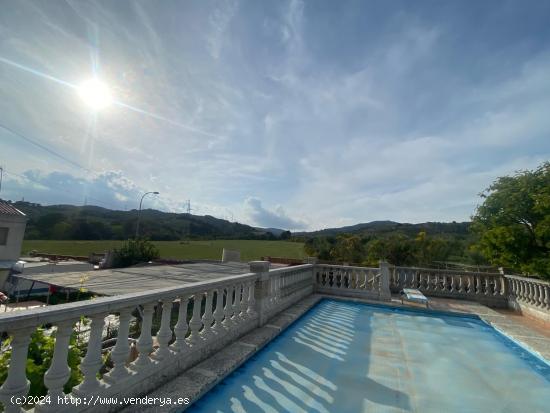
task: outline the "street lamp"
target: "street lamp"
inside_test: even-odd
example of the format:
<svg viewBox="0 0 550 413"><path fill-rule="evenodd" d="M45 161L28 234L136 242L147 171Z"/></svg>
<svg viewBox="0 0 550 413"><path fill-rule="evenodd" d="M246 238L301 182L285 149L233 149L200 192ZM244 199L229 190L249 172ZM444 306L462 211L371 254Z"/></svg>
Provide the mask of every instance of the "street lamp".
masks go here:
<svg viewBox="0 0 550 413"><path fill-rule="evenodd" d="M156 191L150 191L152 192L147 192L142 195L139 206L137 222L136 227L135 238L137 239L139 235L139 231L140 217L141 213L142 205L143 200L146 195L151 194L157 195L160 193Z"/></svg>

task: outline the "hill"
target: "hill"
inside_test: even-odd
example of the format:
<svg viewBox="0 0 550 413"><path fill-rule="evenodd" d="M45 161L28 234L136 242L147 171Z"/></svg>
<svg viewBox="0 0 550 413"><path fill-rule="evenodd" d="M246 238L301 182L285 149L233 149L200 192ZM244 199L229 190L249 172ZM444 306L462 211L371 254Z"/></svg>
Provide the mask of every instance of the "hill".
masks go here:
<svg viewBox="0 0 550 413"><path fill-rule="evenodd" d="M54 205L48 206L26 202L15 202L14 205L29 217L25 239L30 240L118 240L134 237L138 210L124 211L112 210L95 206ZM147 209L141 211L140 226L140 235L148 237L153 240L162 241L189 239L275 239L275 236L268 231L206 215L204 216L163 212L157 210Z"/></svg>
<svg viewBox="0 0 550 413"><path fill-rule="evenodd" d="M449 235L461 237L467 237L468 233L470 222L453 222L449 223L433 222L420 223L416 224L404 223L400 223L392 221L373 221L368 223L362 223L351 226L324 229L318 231L294 233L295 236L315 237L320 236L330 237L346 233L364 236L371 235L383 235L399 233L412 237L423 231L432 235Z"/></svg>

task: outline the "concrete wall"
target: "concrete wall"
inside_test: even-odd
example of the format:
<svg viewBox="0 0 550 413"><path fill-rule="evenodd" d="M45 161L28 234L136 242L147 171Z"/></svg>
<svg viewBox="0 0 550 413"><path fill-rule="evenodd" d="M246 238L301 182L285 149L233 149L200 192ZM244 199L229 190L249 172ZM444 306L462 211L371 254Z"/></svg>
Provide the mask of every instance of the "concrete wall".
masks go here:
<svg viewBox="0 0 550 413"><path fill-rule="evenodd" d="M19 259L26 225L26 217L22 216L8 215L0 215L0 228L4 227L10 229L8 230L7 245L0 245L0 261L16 261Z"/></svg>

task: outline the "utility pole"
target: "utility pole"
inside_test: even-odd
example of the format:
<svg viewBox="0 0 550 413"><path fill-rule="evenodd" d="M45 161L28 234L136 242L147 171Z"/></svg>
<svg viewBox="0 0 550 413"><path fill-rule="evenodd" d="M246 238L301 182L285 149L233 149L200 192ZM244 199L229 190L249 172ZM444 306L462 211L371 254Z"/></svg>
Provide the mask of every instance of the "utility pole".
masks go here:
<svg viewBox="0 0 550 413"><path fill-rule="evenodd" d="M4 167L0 166L0 194L1 192L2 187L3 173L3 168Z"/></svg>
<svg viewBox="0 0 550 413"><path fill-rule="evenodd" d="M186 212L188 214L190 214L192 210L191 205L191 201L189 200L187 200L186 205L187 203Z"/></svg>

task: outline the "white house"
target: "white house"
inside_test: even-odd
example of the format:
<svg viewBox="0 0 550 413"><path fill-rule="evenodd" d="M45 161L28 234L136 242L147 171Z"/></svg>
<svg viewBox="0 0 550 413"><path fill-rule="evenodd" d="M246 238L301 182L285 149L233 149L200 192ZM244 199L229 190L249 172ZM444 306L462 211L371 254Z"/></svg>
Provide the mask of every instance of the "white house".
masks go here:
<svg viewBox="0 0 550 413"><path fill-rule="evenodd" d="M3 288L12 266L19 260L27 220L26 215L17 209L11 204L4 201L0 200L0 291Z"/></svg>

